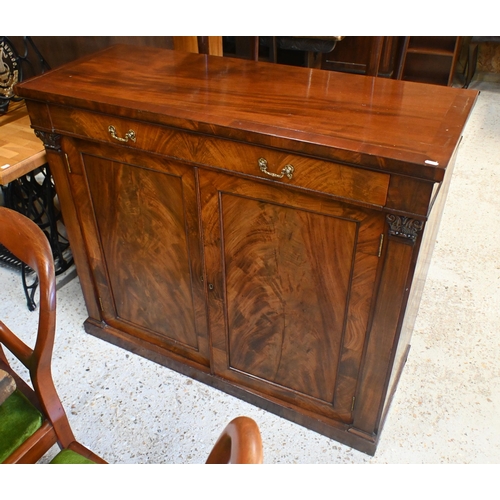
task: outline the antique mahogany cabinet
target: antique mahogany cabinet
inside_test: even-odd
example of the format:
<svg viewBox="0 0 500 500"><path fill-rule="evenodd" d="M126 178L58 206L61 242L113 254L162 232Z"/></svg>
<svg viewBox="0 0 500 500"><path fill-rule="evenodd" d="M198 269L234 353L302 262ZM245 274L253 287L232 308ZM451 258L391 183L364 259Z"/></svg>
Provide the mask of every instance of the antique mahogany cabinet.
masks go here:
<svg viewBox="0 0 500 500"><path fill-rule="evenodd" d="M115 46L18 85L17 92L26 99L34 131L44 143L60 201L88 311L86 331L362 451L374 454L392 395L408 353L410 337L461 134L478 93L474 91L151 48Z"/></svg>

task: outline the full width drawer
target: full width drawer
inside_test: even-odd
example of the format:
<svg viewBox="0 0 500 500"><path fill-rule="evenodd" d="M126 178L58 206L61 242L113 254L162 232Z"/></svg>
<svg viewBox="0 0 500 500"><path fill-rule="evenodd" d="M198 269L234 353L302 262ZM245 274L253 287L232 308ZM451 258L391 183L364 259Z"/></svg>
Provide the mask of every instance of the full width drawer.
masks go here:
<svg viewBox="0 0 500 500"><path fill-rule="evenodd" d="M293 154L264 147L190 132L186 132L144 122L69 108L53 107L51 113L53 126L58 132L160 154L212 168L233 171L274 182L377 205L384 206L386 202L390 178L389 174Z"/></svg>

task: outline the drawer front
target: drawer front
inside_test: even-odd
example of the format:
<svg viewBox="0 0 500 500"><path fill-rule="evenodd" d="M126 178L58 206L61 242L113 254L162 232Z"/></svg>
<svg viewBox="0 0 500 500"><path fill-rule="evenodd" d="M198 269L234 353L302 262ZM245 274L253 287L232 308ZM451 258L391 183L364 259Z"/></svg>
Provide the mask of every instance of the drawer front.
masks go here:
<svg viewBox="0 0 500 500"><path fill-rule="evenodd" d="M270 181L367 203L382 206L386 204L390 175L382 172L377 172L262 147L168 128L123 118L73 109L53 107L51 113L53 126L59 132L100 141L139 149L172 157L207 167L237 172Z"/></svg>
<svg viewBox="0 0 500 500"><path fill-rule="evenodd" d="M390 175L335 163L260 147L233 143L232 147L225 151L219 150L213 156L230 170L236 171L289 186L297 187L381 206L386 204Z"/></svg>

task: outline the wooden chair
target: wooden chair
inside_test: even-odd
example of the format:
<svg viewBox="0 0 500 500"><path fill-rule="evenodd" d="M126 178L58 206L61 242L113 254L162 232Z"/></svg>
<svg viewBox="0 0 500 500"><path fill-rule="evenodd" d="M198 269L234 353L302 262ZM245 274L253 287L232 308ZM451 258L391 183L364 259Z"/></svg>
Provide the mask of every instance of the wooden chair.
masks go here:
<svg viewBox="0 0 500 500"><path fill-rule="evenodd" d="M13 254L37 273L39 281L39 320L37 336L32 350L0 320L0 368L11 374L16 382L17 390L0 406L0 463L36 463L56 442L63 452L56 457L56 461L107 463L105 461L76 441L52 380L51 363L55 332L56 312L56 297L55 274L52 253L47 237L33 221L15 211L0 207L0 242ZM33 389L12 369L2 347L7 348L28 370Z"/></svg>
<svg viewBox="0 0 500 500"><path fill-rule="evenodd" d="M223 56L223 51L222 36L173 36L174 50L179 50L196 53L211 55Z"/></svg>
<svg viewBox="0 0 500 500"><path fill-rule="evenodd" d="M39 320L37 336L32 350L0 320L0 369L8 373L15 381L16 389L0 406L0 463L36 463L54 444L58 444L62 451L50 463L107 463L76 440L54 385L51 373L51 363L55 332L56 316L56 297L55 274L52 253L47 237L35 223L23 215L4 207L0 207L0 242L13 254L37 273L39 281ZM257 424L249 417L238 417L227 425L209 456L207 463L262 463L262 440ZM13 370L2 347L8 349L28 370L32 388ZM0 383L0 390L5 386Z"/></svg>

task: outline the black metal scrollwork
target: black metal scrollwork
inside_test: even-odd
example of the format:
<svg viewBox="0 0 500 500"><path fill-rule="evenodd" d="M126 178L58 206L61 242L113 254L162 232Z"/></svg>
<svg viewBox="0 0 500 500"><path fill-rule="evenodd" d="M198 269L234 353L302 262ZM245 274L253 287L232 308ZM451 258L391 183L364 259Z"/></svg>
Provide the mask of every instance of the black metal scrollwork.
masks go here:
<svg viewBox="0 0 500 500"><path fill-rule="evenodd" d="M15 210L33 220L43 231L48 239L53 253L56 275L63 273L73 264L73 258L62 220L61 213L58 207L56 193L49 167L46 165L28 174L17 179L6 186L2 186L5 206ZM0 248L0 261L12 267L21 269L23 285L29 310L35 309L34 295L38 285L36 274L25 264L12 258L5 248Z"/></svg>
<svg viewBox="0 0 500 500"><path fill-rule="evenodd" d="M53 254L56 274L60 274L67 270L73 263L73 259L58 206L57 197L53 181L48 164L47 164L1 187L5 206L21 213L31 219L43 230L49 241ZM23 100L14 94L14 86L23 79L24 69L28 69L28 76L33 76L44 72L50 68L30 37L23 37L23 51L20 55L16 50L13 43L6 37L0 37L0 113L7 113L10 102ZM4 247L0 246L0 262L14 268L21 270L23 286L27 301L28 308L33 311L35 307L34 295L38 285L38 279L35 272L25 264L17 259ZM36 131L36 135L41 139L46 148L60 151L60 136L56 134Z"/></svg>

